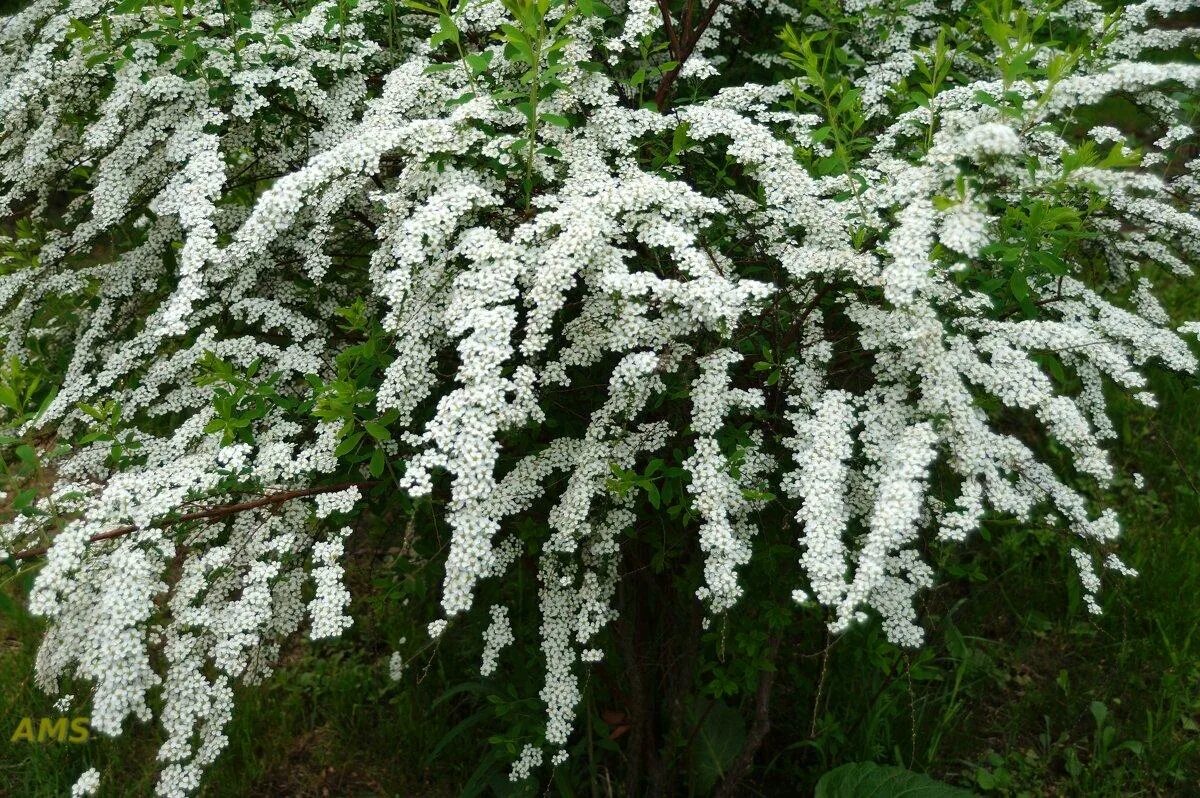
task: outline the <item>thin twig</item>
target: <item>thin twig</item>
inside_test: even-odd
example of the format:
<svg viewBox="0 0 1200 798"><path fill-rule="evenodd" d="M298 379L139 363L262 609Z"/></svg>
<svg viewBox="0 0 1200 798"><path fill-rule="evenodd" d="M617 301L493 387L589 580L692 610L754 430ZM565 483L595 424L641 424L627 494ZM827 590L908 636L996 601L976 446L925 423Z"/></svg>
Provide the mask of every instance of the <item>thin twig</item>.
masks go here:
<svg viewBox="0 0 1200 798"><path fill-rule="evenodd" d="M828 665L832 644L829 640L830 635L826 631L826 636L827 644L823 651L821 669L814 701L809 735L811 739L816 736L816 732L821 702L828 670Z"/></svg>
<svg viewBox="0 0 1200 798"><path fill-rule="evenodd" d="M1159 426L1156 421L1154 424L1155 431L1155 435L1166 447L1179 467L1181 475L1193 492L1200 496L1200 490L1190 477L1188 467L1169 440L1161 431Z"/></svg>

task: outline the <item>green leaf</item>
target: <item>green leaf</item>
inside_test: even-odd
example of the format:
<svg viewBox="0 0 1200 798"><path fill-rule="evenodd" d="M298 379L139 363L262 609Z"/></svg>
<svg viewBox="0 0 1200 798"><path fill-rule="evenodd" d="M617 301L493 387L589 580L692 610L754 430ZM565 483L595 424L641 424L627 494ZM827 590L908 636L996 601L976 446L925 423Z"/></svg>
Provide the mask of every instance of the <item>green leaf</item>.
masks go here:
<svg viewBox="0 0 1200 798"><path fill-rule="evenodd" d="M366 421L363 426L369 434L377 441L388 441L392 439L391 433L382 425L374 421Z"/></svg>
<svg viewBox="0 0 1200 798"><path fill-rule="evenodd" d="M998 107L999 104L995 97L984 91L980 90L975 92L974 97L976 101L993 108Z"/></svg>
<svg viewBox="0 0 1200 798"><path fill-rule="evenodd" d="M1095 720L1098 727L1103 727L1108 714L1107 706L1099 701L1092 701L1090 704L1090 710Z"/></svg>
<svg viewBox="0 0 1200 798"><path fill-rule="evenodd" d="M459 31L452 18L447 15L443 14L439 16L439 30L433 34L430 40L430 46L435 49L447 41L458 43L459 39Z"/></svg>
<svg viewBox="0 0 1200 798"><path fill-rule="evenodd" d="M684 121L677 126L673 132L672 136L671 151L673 155L682 152L689 144L691 140L688 134L690 129L690 122Z"/></svg>
<svg viewBox="0 0 1200 798"><path fill-rule="evenodd" d="M19 400L14 390L6 384L0 383L0 403L16 412L22 411L22 404Z"/></svg>
<svg viewBox="0 0 1200 798"><path fill-rule="evenodd" d="M364 436L364 432L358 432L349 436L342 441L334 451L334 456L337 458L343 457L355 449Z"/></svg>
<svg viewBox="0 0 1200 798"><path fill-rule="evenodd" d="M89 40L92 36L92 32L89 26L80 20L76 19L70 19L71 37L83 40Z"/></svg>
<svg viewBox="0 0 1200 798"><path fill-rule="evenodd" d="M549 113L543 113L539 115L540 119L550 124L565 128L569 128L571 125L571 121L567 118L560 115Z"/></svg>
<svg viewBox="0 0 1200 798"><path fill-rule="evenodd" d="M869 762L846 764L827 773L818 781L813 798L971 798L971 792L938 781L928 776L898 767L881 765Z"/></svg>
<svg viewBox="0 0 1200 798"><path fill-rule="evenodd" d="M1022 303L1028 300L1029 296L1029 287L1024 274L1019 270L1013 272L1009 280L1009 286L1012 293L1017 300Z"/></svg>
<svg viewBox="0 0 1200 798"><path fill-rule="evenodd" d="M1046 354L1043 359L1048 371L1060 385L1066 385L1068 381L1065 370L1059 360L1051 354Z"/></svg>
<svg viewBox="0 0 1200 798"><path fill-rule="evenodd" d="M613 12L609 6L599 0L578 0L577 5L580 12L585 16L597 16L603 18L611 16Z"/></svg>
<svg viewBox="0 0 1200 798"><path fill-rule="evenodd" d="M12 503L12 509L22 511L30 508L37 497L37 491L31 487L18 492Z"/></svg>
<svg viewBox="0 0 1200 798"><path fill-rule="evenodd" d="M38 460L35 450L27 444L23 444L15 448L15 454L24 464L30 468L36 468Z"/></svg>
<svg viewBox="0 0 1200 798"><path fill-rule="evenodd" d="M488 51L483 53L472 53L465 56L466 61L474 75L478 76L487 70L494 55L493 51Z"/></svg>
<svg viewBox="0 0 1200 798"><path fill-rule="evenodd" d="M661 499L658 489L653 482L646 480L640 483L641 487L645 490L649 502L653 508L658 509L661 503Z"/></svg>
<svg viewBox="0 0 1200 798"><path fill-rule="evenodd" d="M724 776L743 746L746 733L744 721L739 712L723 702L699 700L693 708L693 714L701 719L694 743L692 768L698 793L707 795Z"/></svg>
<svg viewBox="0 0 1200 798"><path fill-rule="evenodd" d="M369 464L368 469L373 478L377 479L382 475L386 465L384 453L382 449L376 448L373 453Z"/></svg>

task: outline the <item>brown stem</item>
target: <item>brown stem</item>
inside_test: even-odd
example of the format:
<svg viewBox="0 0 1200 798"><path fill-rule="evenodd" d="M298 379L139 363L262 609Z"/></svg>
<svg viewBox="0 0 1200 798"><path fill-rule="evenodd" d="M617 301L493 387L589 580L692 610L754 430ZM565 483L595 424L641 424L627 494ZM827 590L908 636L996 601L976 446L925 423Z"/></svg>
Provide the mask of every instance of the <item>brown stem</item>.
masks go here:
<svg viewBox="0 0 1200 798"><path fill-rule="evenodd" d="M834 284L830 283L819 289L813 298L794 321L777 348L777 352L783 352L794 343L797 338L801 335L804 323L821 302L834 288Z"/></svg>
<svg viewBox="0 0 1200 798"><path fill-rule="evenodd" d="M369 487L379 483L372 481L360 481L285 491L267 495L251 500L231 504L215 506L159 521L151 526L166 527L181 523L198 520L215 520L246 511L274 505L295 499L345 490L354 487ZM131 533L141 528L131 523L91 536L89 542L98 542L115 539ZM48 545L28 549L12 554L11 558L15 560L24 560L43 556L49 549Z"/></svg>
<svg viewBox="0 0 1200 798"><path fill-rule="evenodd" d="M661 703L655 685L651 683L652 674L657 670L657 648L653 643L651 625L657 587L650 571L649 555L638 541L633 541L625 555L630 567L618 583L618 597L620 612L616 630L623 661L624 693L627 703L627 713L630 726L626 748L626 775L625 794L631 798L642 798L653 795L654 786L661 778L659 774L662 763L657 755L658 739L656 723Z"/></svg>
<svg viewBox="0 0 1200 798"><path fill-rule="evenodd" d="M658 4L661 14L665 31L668 37L670 49L670 53L673 59L677 59L680 51L680 43L674 29L671 17L668 0L658 0Z"/></svg>
<svg viewBox="0 0 1200 798"><path fill-rule="evenodd" d="M782 637L776 634L769 639L767 660L768 668L760 671L755 700L755 715L742 748L737 757L731 765L716 794L720 798L728 798L737 794L738 785L748 772L756 754L770 728L770 702L776 675L775 665Z"/></svg>
<svg viewBox="0 0 1200 798"><path fill-rule="evenodd" d="M699 22L694 30L684 29L685 39L676 53L676 66L663 77L655 96L655 102L660 112L664 112L669 104L669 97L672 87L678 76L684 64L693 52L701 37L711 22L723 0L711 0Z"/></svg>
<svg viewBox="0 0 1200 798"><path fill-rule="evenodd" d="M349 215L369 229L373 233L377 231L377 226L366 214L359 210L355 209L348 210Z"/></svg>

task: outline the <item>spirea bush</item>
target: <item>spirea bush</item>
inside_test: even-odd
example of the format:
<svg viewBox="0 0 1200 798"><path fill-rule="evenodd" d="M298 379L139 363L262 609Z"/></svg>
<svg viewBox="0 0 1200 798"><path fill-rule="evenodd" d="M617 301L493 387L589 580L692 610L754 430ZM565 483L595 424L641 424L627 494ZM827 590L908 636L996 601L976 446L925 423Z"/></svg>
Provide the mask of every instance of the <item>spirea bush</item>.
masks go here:
<svg viewBox="0 0 1200 798"><path fill-rule="evenodd" d="M2 540L11 563L39 562L29 607L48 622L35 677L45 689L89 683L92 727L108 736L154 715L162 730L160 794L189 795L223 748L236 684L263 680L292 636L335 637L350 625L346 564L361 519L376 518L400 549L442 528L440 613L390 660L396 678L477 615L487 632L453 644L479 647L484 675L525 667L503 651L523 635L539 639L544 721L511 766L514 780L564 762L580 709L581 679L608 658L646 568L676 576L674 600L714 628L747 602L742 572L766 560L773 648L799 623L826 624L832 635L877 622L896 645L921 646L918 595L938 580L931 562L994 517L1056 525L1067 539L1090 610L1104 574L1131 574L1117 554L1118 512L1104 498L1119 479L1106 446L1117 437L1106 403L1117 392L1153 407L1147 368L1193 372L1195 322L1174 322L1155 295L1200 256L1197 30L1190 2L787 0L199 0L36 0L0 23L0 200L10 223L0 278L8 454L37 466L9 499ZM515 625L507 603L478 601L491 583L538 604L539 627ZM75 791L96 788L90 770Z"/></svg>

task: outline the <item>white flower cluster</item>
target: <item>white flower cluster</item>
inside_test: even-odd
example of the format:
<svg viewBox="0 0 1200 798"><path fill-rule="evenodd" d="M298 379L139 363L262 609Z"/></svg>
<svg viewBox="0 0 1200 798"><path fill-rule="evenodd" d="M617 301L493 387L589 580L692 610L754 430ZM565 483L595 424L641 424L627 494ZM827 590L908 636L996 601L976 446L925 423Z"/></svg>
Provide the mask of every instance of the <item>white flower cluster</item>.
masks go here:
<svg viewBox="0 0 1200 798"><path fill-rule="evenodd" d="M98 790L100 782L100 774L94 767L82 773L73 785L71 789L71 798L83 798L94 795Z"/></svg>
<svg viewBox="0 0 1200 798"><path fill-rule="evenodd" d="M510 773L510 780L514 782L522 781L530 776L536 768L541 767L544 757L543 749L527 743L522 749L519 757L514 763Z"/></svg>
<svg viewBox="0 0 1200 798"><path fill-rule="evenodd" d="M740 20L817 29L830 23L777 0L705 3L704 19L677 2L612 2L612 15L554 3L562 43L538 55L552 76L537 94L539 117L495 97L525 96L539 73L491 46L483 70L428 42L433 22L407 13L401 31L375 0L255 4L236 47L218 0L187 3L181 17L112 0L39 0L0 22L0 206L34 223L37 243L7 244L0 269L0 335L7 355L29 363L35 353L67 354L54 398L22 431L49 430L79 444L55 461L55 483L31 510L0 529L0 545L9 555L53 537L29 603L47 621L37 680L55 690L65 676L92 682L92 726L105 735L150 716L161 687L161 795L185 796L224 747L236 684L267 677L285 639L309 622L311 638L336 636L350 626L344 557L350 527L330 527L363 507L368 467L340 449L347 427L366 417L388 417L374 477L412 496L436 495L451 531L438 619L422 619L435 642L474 606L481 582L504 579L525 551L537 550L546 745L556 765L565 757L581 694L579 675L605 657L601 634L618 617L614 601L628 565L622 542L646 520L693 538L704 571L694 595L709 615L728 611L744 596L738 573L781 528L794 544L804 582L775 586L835 631L877 616L891 640L913 646L922 640L913 599L936 577L919 553L927 547L965 541L989 515L1054 517L1070 536L1086 603L1100 611L1098 562L1114 574L1133 574L1109 549L1119 534L1118 516L1092 497L1119 478L1105 447L1116 437L1105 394L1119 389L1153 406L1146 369L1196 370L1191 324L1175 327L1156 295L1161 275L1187 276L1200 255L1200 165L1186 99L1200 89L1200 68L1163 57L1198 38L1181 20L1192 3L1144 1L1108 24L1104 4L1016 1L1023 11L1098 37L1086 59L1040 43L1034 70L1015 81L993 68L1005 55L987 38L964 33L948 58L954 75L922 102L904 106L957 4L841 4L859 18L841 58L829 61L845 72L844 109L860 101L862 131L834 148L825 111L776 51L740 55ZM239 372L272 376L270 400L223 442L228 388L209 374L211 356ZM1158 127L1145 143L1104 124L1072 139L1078 111L1116 93L1140 106ZM369 397L343 419L320 418L317 386L343 379L345 360L376 358L377 370L354 385ZM515 641L508 608L491 606L480 671L500 670L499 652ZM484 39L508 20L501 3L471 3L460 23ZM361 307L382 331L367 347L339 309ZM683 484L647 519L648 497L668 469ZM327 484L328 491L277 505L249 499ZM531 742L512 767L521 779L548 758ZM514 517L535 514L542 537L528 549ZM660 109L648 107L642 89L664 80ZM196 509L231 505L245 510L206 519ZM397 652L388 663L394 679L409 663ZM96 789L93 769L72 793Z"/></svg>
<svg viewBox="0 0 1200 798"><path fill-rule="evenodd" d="M498 662L498 656L502 649L514 642L515 638L513 634L506 607L495 605L491 609L491 621L484 635L484 648L480 670L481 675L488 676L495 672Z"/></svg>
<svg viewBox="0 0 1200 798"><path fill-rule="evenodd" d="M313 561L319 564L312 571L316 594L309 604L309 611L312 619L311 638L335 637L352 624L352 619L343 612L351 600L350 594L342 582L344 571L338 560L343 550L343 540L351 534L351 529L346 526L334 540L316 543L313 547Z"/></svg>
<svg viewBox="0 0 1200 798"><path fill-rule="evenodd" d="M406 665L403 655L399 652L394 652L389 659L388 666L389 677L394 681L400 681L403 677Z"/></svg>
<svg viewBox="0 0 1200 798"><path fill-rule="evenodd" d="M742 593L734 568L749 561L751 554L750 537L756 529L749 517L752 504L743 497L741 483L731 475L728 459L722 454L717 435L724 425L729 411L736 407L752 409L762 404L762 391L729 389L727 369L741 358L733 350L721 349L699 360L701 371L692 388L693 415L692 428L697 434L694 454L683 463L690 475L689 491L693 496L693 504L703 519L699 532L701 549L705 552L705 585L697 590L698 597L709 602L713 613L723 612L735 604Z"/></svg>

